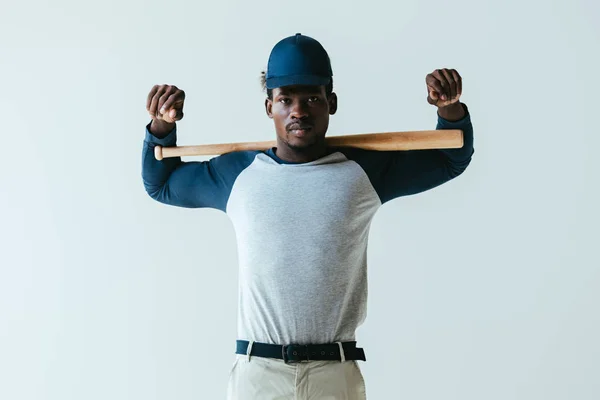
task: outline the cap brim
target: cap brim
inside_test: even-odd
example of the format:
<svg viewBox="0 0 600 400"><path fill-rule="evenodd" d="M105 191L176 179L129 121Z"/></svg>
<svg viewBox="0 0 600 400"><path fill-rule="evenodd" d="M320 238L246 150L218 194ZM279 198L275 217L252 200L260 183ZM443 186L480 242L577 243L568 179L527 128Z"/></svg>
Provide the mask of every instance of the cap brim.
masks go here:
<svg viewBox="0 0 600 400"><path fill-rule="evenodd" d="M298 85L319 86L326 85L330 83L330 77L317 76L313 75L296 75L292 76L276 77L266 78L266 85L267 89L272 89L287 86Z"/></svg>

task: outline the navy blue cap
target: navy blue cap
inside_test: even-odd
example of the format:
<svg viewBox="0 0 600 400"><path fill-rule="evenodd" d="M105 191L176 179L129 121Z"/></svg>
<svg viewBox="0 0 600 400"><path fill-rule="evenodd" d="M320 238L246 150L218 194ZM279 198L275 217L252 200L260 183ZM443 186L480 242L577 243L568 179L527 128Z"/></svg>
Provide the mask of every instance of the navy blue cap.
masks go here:
<svg viewBox="0 0 600 400"><path fill-rule="evenodd" d="M266 75L266 87L269 89L292 85L326 85L330 83L333 74L328 54L321 44L316 40L310 37L297 33L296 35L285 38L278 42L272 50L269 58Z"/></svg>

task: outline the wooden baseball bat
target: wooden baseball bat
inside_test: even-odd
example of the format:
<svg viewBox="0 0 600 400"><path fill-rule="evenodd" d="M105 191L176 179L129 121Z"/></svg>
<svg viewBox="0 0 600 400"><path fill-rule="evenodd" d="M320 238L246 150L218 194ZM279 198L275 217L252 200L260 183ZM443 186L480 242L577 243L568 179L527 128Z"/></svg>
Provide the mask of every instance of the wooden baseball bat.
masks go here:
<svg viewBox="0 0 600 400"><path fill-rule="evenodd" d="M384 151L439 149L461 148L464 143L462 130L448 129L431 130L396 132L342 135L326 137L325 141L328 146L339 147L351 147L369 150ZM276 140L269 141L213 144L189 146L178 146L164 147L157 145L155 149L155 159L160 160L171 157L219 155L237 151L258 150L265 150L276 146Z"/></svg>

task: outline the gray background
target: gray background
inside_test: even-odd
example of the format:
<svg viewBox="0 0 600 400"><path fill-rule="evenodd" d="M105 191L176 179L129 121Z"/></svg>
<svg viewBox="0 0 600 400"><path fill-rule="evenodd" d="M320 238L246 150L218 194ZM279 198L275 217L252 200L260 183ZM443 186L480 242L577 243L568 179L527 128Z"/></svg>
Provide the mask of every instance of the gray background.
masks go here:
<svg viewBox="0 0 600 400"><path fill-rule="evenodd" d="M337 1L272 2L110 1L33 1L4 3L0 15L1 136L0 398L8 400L223 399L236 340L237 260L234 231L226 215L214 210L189 210L164 206L147 197L141 182L141 146L146 122L145 97L154 84L172 83L187 91L186 118L179 124L181 145L275 139L272 121L265 116L258 77L275 42L298 31L319 39L331 55L340 107L331 122L330 135L435 128L437 110L426 102L425 75L437 68L456 68L464 79L462 101L469 105L475 129L475 156L469 169L454 182L420 195L395 200L381 208L372 224L369 252L369 316L357 334L369 360L361 364L370 399L566 399L589 400L600 398L600 343L598 227L598 73L599 5L593 1L372 1L357 3Z"/></svg>

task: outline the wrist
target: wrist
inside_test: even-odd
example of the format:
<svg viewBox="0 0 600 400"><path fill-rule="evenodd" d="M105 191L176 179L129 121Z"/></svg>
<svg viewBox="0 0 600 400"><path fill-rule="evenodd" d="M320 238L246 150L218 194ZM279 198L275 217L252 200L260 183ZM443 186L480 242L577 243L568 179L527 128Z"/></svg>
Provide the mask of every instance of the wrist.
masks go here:
<svg viewBox="0 0 600 400"><path fill-rule="evenodd" d="M458 100L458 102L442 107L438 107L438 113L439 117L449 121L457 121L463 118L467 114L462 104Z"/></svg>
<svg viewBox="0 0 600 400"><path fill-rule="evenodd" d="M153 119L149 128L151 134L158 138L163 138L167 136L175 127L176 123L170 123L160 120Z"/></svg>

